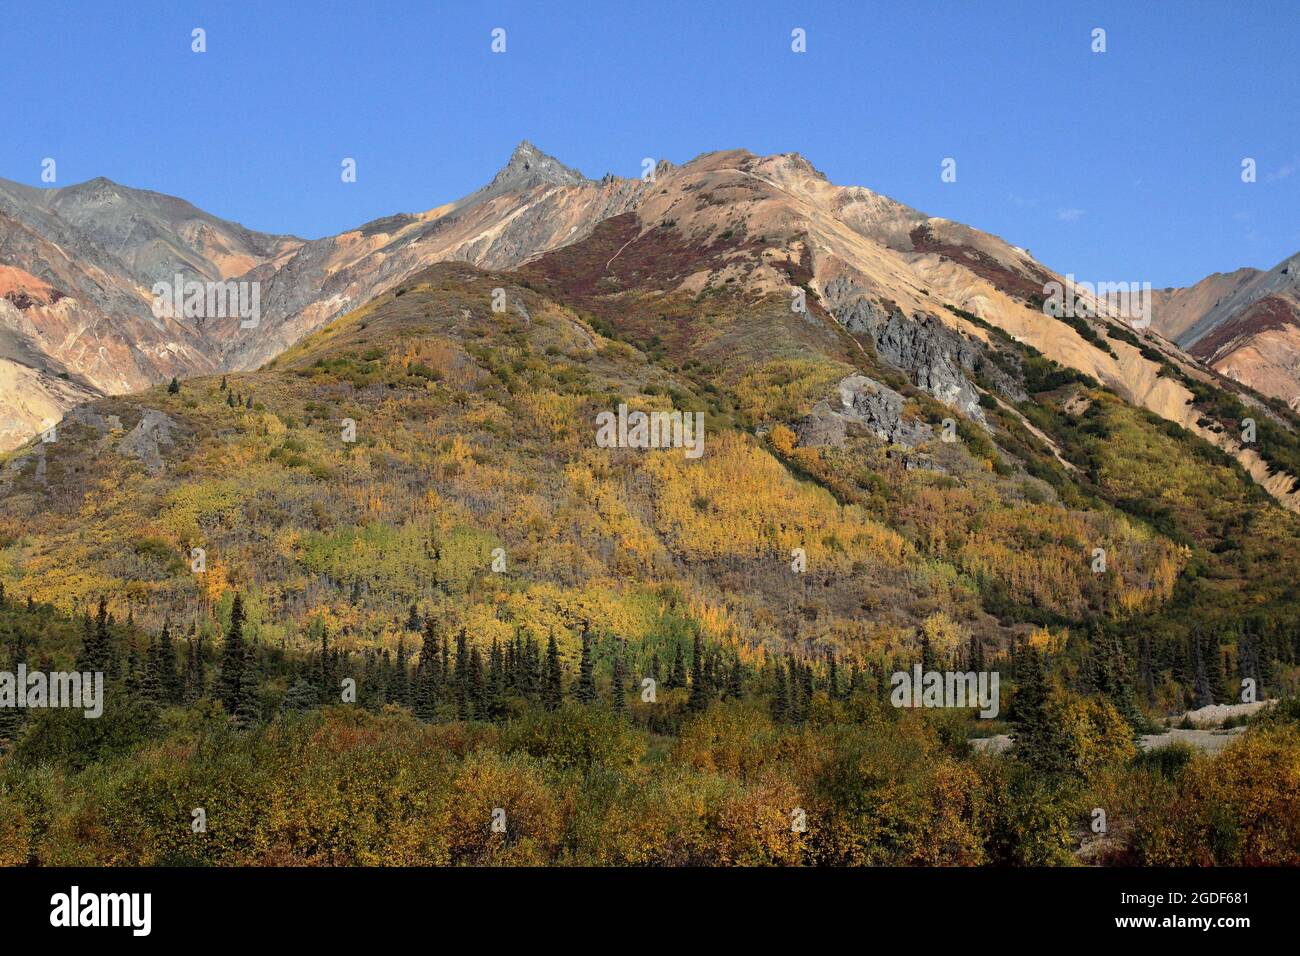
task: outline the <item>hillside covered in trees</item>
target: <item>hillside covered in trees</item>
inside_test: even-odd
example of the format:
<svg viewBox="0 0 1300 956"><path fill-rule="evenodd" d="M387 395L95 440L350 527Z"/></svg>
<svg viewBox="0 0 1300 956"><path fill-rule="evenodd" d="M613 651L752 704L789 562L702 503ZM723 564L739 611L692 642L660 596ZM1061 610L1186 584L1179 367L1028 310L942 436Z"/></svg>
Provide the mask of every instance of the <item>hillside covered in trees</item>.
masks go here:
<svg viewBox="0 0 1300 956"><path fill-rule="evenodd" d="M584 247L513 275L437 265L304 340L259 371L197 378L76 408L49 441L38 441L0 461L0 668L103 670L109 679L104 716L0 709L0 846L4 863L504 863L675 864L1300 863L1300 735L1293 701L1300 668L1300 525L1222 451L1008 337L992 333L971 373L980 411L957 414L884 356L880 342L792 311L784 297L711 293L696 297L582 285ZM1219 755L1139 748L1134 741L1184 709L1241 701L1245 681L1260 699L1281 698ZM890 704L890 675L917 666L1001 675L1000 715L982 720L970 709L911 710ZM705 412L704 454L596 446L595 416L618 407ZM890 440L855 420L831 440L817 440L842 389L865 379L899 400ZM977 751L969 741L1004 732L1015 738L1008 754ZM1289 456L1289 432L1277 426L1273 456ZM1089 828L1094 808L1106 809L1104 840Z"/></svg>

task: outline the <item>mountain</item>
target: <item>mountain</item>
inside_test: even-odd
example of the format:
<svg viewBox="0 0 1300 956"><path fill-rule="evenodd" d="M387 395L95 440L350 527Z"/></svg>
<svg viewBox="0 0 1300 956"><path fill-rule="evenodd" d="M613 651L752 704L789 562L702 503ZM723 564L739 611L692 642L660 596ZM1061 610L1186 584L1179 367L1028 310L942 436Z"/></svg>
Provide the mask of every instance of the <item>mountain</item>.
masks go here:
<svg viewBox="0 0 1300 956"><path fill-rule="evenodd" d="M1262 394L1283 401L1292 409L1300 408L1300 254L1296 254L1266 272L1245 268L1226 275L1214 275L1187 289L1167 290L1157 297L1152 321L1157 330L1212 368Z"/></svg>
<svg viewBox="0 0 1300 956"><path fill-rule="evenodd" d="M598 809L556 832L591 832L601 860L709 862L701 853L678 854L680 819L617 850L627 816L588 830L637 793L656 807L672 793L692 821L738 820L709 793L753 804L755 825L707 824L787 837L789 807L812 807L812 837L792 860L917 863L913 848L867 857L883 827L931 849L937 812L965 805L971 831L961 860L1067 861L1091 781L1121 779L1127 807L1149 804L1150 763L1132 763L1134 734L1150 720L1231 701L1248 678L1265 698L1287 694L1296 679L1300 516L1289 511L1300 466L1300 421L1165 341L1116 318L1047 315L1041 297L1054 276L1016 246L857 188L833 186L802 157L725 152L655 169L653 180L589 180L522 149L492 184L457 205L308 244L261 266L270 306L258 329L230 329L229 369L81 402L63 416L55 436L0 455L0 607L0 662L94 663L111 675L103 720L52 709L0 723L0 769L51 781L45 790L0 785L1 819L20 820L13 861L345 861L298 818L173 855L193 787L234 780L249 804L302 805L279 789L304 777L277 772L300 752L335 756L307 785L356 797L346 779L371 781L393 849L374 857L403 861L449 827L423 812L419 831L392 824L410 774L375 748L458 768L441 785L451 807L479 786L462 831L481 835L511 766L565 806ZM920 663L999 676L1016 741L1007 757L971 756L965 739L990 727L957 707L926 714L890 705L891 677ZM1255 768L1294 765L1261 724L1220 757L1194 758L1187 772L1253 782L1232 798L1235 815L1257 794ZM1188 809L1155 800L1166 817L1131 829L1187 826L1186 856L1170 857L1134 837L1132 859L1203 861ZM1292 862L1294 841L1270 836L1260 850L1223 850L1224 862ZM913 792L906 821L863 816L863 793L887 807L901 775ZM611 799L608 773L576 773L595 742L628 777ZM128 807L166 806L183 817L122 835ZM1013 780L1070 779L1067 802ZM558 837L534 861L583 859ZM1033 827L1002 823L984 808L1008 803ZM442 861L505 859L447 848ZM1051 831L1055 851L1016 853ZM664 679L647 702L642 674ZM1022 703L1040 693L1041 725Z"/></svg>
<svg viewBox="0 0 1300 956"><path fill-rule="evenodd" d="M58 414L89 395L125 393L176 375L256 367L313 330L435 260L460 259L488 266L509 266L554 245L581 237L602 217L626 208L638 187L630 181L592 182L523 142L489 185L465 198L419 215L393 215L336 236L311 242L254 232L202 212L185 201L96 179L73 187L42 190L0 180L0 305L0 392L5 413L0 419L0 448L10 448L57 420ZM242 281L259 283L261 315L256 327L243 328L239 317L211 317L200 323L153 316L153 283L171 281L179 273L186 282Z"/></svg>
<svg viewBox="0 0 1300 956"><path fill-rule="evenodd" d="M662 247L676 227L662 225L628 245L629 223L613 216L582 241L553 251L517 271L491 272L458 262L431 266L301 341L259 370L188 378L174 395L162 386L83 404L64 417L55 442L37 442L0 461L0 579L9 591L76 611L109 592L120 618L211 630L238 588L261 642L303 645L302 622L319 617L344 649L392 648L410 605L465 626L479 643L523 625L536 634L559 631L565 661L575 661L577 618L649 652L680 627L696 627L755 662L790 651L872 661L904 656L922 631L951 653L971 639L1002 652L1041 627L1126 626L1162 637L1235 614L1243 603L1281 617L1296 613L1289 589L1300 568L1300 520L1273 505L1228 455L1002 333L979 345L933 320L851 331L824 314L792 312L786 290L763 294L722 281L697 292L663 291L685 274L725 272L740 255L734 246ZM704 415L703 454L604 447L597 441L599 416L620 407ZM978 393L978 415L956 412L939 373L963 376ZM205 555L202 574L191 570L195 547Z"/></svg>
<svg viewBox="0 0 1300 956"><path fill-rule="evenodd" d="M1259 269L1243 268L1229 273L1215 273L1189 287L1153 290L1152 327L1169 341L1177 343L1182 341L1184 335L1204 316L1223 300L1259 274Z"/></svg>
<svg viewBox="0 0 1300 956"><path fill-rule="evenodd" d="M101 587L126 596L135 618L203 622L231 587L240 587L269 635L313 613L328 613L343 640L358 648L415 602L457 606L467 619L488 621L505 590L518 618L544 630L564 608L579 608L622 633L641 634L655 589L690 596L691 615L755 635L749 652L783 653L792 633L847 648L864 639L854 619L870 609L878 641L895 642L937 614L1001 648L1031 620L1070 620L1162 606L1189 554L1218 540L1213 510L1195 515L1174 503L1173 538L1106 503L1110 482L1130 487L1120 435L1152 444L1169 477L1210 487L1225 514L1260 507L1249 486L1219 462L1204 463L1113 396L1088 392L1080 379L1034 382L1013 366L1016 347L1006 343L1006 391L1050 385L1069 394L1041 401L1054 436L989 402L986 427L962 425L956 442L940 438L949 409L887 364L856 349L851 338L790 313L781 298L718 294L699 309L702 321L735 345L751 325L772 330L765 342L725 362L712 351L678 364L672 342L646 350L601 331L606 321L537 287L532 277L446 264L431 267L289 349L263 370L189 379L174 396L161 387L79 406L63 420L57 440L13 454L0 474L0 580L41 600L85 602ZM597 416L622 404L646 410L698 409L706 416L704 455L600 448L593 441ZM1094 440L1072 429L1095 418L1114 446L1091 478L1084 470ZM1109 549L1113 573L1094 574L1081 544ZM809 571L792 577L788 557L796 547L806 552ZM196 546L206 552L206 573L191 574L188 556ZM508 557L503 577L488 570L497 547ZM676 323L677 302L649 296ZM1075 462L1056 459L1056 447L1076 446ZM496 289L505 293L506 312L491 309ZM1020 553L1025 534L1037 541L1033 555Z"/></svg>
<svg viewBox="0 0 1300 956"><path fill-rule="evenodd" d="M487 268L510 268L553 247L583 239L600 220L634 207L645 187L638 181L611 178L596 183L543 154L525 140L488 185L462 199L420 214L399 214L374 221L339 235L307 243L282 266L266 265L249 273L248 278L262 281L263 320L256 329L239 329L233 321L223 328L228 335L221 357L222 367L234 369L256 368L311 332L436 261L458 260Z"/></svg>
<svg viewBox="0 0 1300 956"><path fill-rule="evenodd" d="M1217 388L1281 434L1291 435L1295 424L1160 337L1139 331L1094 301L1094 316L1053 318L1041 307L1048 285L1062 280L1020 248L987 233L923 213L864 188L836 186L798 153L761 157L740 149L709 153L679 167L662 160L647 178L590 180L524 141L488 185L462 199L420 214L395 214L333 237L308 242L256 234L208 217L184 202L96 181L66 190L7 189L5 246L4 262L49 285L49 303L35 284L18 276L4 322L16 344L41 357L19 384L39 381L45 407L73 402L79 396L55 389L52 378L98 392L121 393L177 374L258 369L310 334L438 261L461 261L486 269L517 269L565 303L579 304L630 335L645 331L676 348L679 360L723 358L721 374L752 374L750 362L798 356L817 363L837 348L877 355L924 391L973 421L984 423L988 384L1006 380L996 361L1000 338L1008 337L1219 447L1289 508L1300 500L1285 449L1239 441L1240 415L1205 396ZM178 268L188 276L258 283L262 315L253 326L232 315L197 323L142 314L150 283ZM785 302L765 319L739 314L729 329L701 327L696 304L721 294ZM651 330L658 302L675 302L679 320Z"/></svg>
<svg viewBox="0 0 1300 956"><path fill-rule="evenodd" d="M215 281L233 278L260 264L278 261L302 244L297 238L259 234L212 216L179 199L119 185L102 178L66 188L36 189L0 179L0 400L0 448L10 448L57 421L70 406L91 396L132 391L167 378L211 371L219 367L219 348L210 327L153 315L153 284L182 275L185 281Z"/></svg>
<svg viewBox="0 0 1300 956"><path fill-rule="evenodd" d="M1300 518L1280 508L1216 447L969 316L982 344L924 314L849 331L809 295L807 313L793 312L788 286L767 293L726 281L736 261L798 265L700 234L697 246L663 223L643 234L620 216L515 271L451 263L429 266L303 339L258 370L199 376L77 406L56 437L0 457L0 654L47 670L89 660L109 674L102 720L59 708L0 713L0 816L17 835L0 842L10 863L496 862L717 863L771 859L714 850L717 832L792 850L782 860L813 863L1069 862L1089 785L1122 787L1126 806L1152 806L1132 833L1183 825L1178 858L1130 837L1140 861L1203 863L1196 823L1225 806L1247 821L1266 779L1268 806L1282 805L1298 743L1252 727L1226 754L1188 762L1216 803L1150 801L1150 762L1132 764L1134 723L1228 699L1247 676L1270 698L1295 679ZM966 738L991 726L957 707L928 712L890 706L891 678L918 663L1002 675L1001 703L1021 708L1046 655L1054 684L1041 731L1012 710L1017 741L1008 757L970 755ZM607 447L598 423L618 410L703 415L702 449ZM546 806L551 836L527 857L487 854L485 821L504 803L514 827ZM1268 833L1243 849L1235 839L1213 861L1294 863L1293 840ZM337 820L377 819L344 841L296 811L324 793ZM229 838L189 842L189 804L202 799ZM976 418L937 398L959 373L979 392ZM811 808L809 841L789 843L789 807ZM1049 802L1024 777L1073 788ZM679 291L678 276L713 276L698 293ZM538 688L543 646L554 683ZM240 803L185 797L232 791ZM1296 451L1261 422L1261 439ZM961 832L960 853L933 836ZM998 805L1031 823L1003 824ZM643 674L660 684L646 701Z"/></svg>

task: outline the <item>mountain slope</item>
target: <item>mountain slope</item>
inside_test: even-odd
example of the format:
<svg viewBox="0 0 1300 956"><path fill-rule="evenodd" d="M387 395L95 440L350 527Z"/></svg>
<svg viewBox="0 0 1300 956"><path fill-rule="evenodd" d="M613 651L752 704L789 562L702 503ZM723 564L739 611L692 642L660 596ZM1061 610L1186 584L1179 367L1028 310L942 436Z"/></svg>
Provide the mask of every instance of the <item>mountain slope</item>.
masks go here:
<svg viewBox="0 0 1300 956"><path fill-rule="evenodd" d="M260 371L188 379L174 395L159 385L138 394L98 399L71 412L53 443L36 443L0 461L0 583L77 615L105 593L119 618L214 636L237 588L248 615L246 633L262 645L308 652L322 625L346 651L400 651L410 606L466 632L482 653L520 628L543 638L554 630L566 661L577 659L577 620L624 639L641 659L668 654L684 634L699 633L756 667L790 653L882 669L916 655L922 637L946 657L977 646L1001 655L1021 640L1048 641L1111 627L1150 642L1147 667L1169 670L1190 627L1226 628L1248 608L1300 627L1290 589L1300 568L1300 520L1280 510L1221 452L1001 334L989 333L996 353L970 371L981 390L981 420L959 416L953 441L943 438L952 409L831 319L790 313L785 296L719 289L686 310L677 295L642 287L613 292L619 311L588 291L567 302L556 292L594 252L600 266L623 225L610 219L585 240L512 275L448 263L425 270L294 346ZM596 416L624 404L643 410L701 411L705 417L703 455L599 446ZM1160 682L1161 706L1176 706L1177 684ZM194 548L203 549L204 570L193 572ZM507 309L492 309L499 288Z"/></svg>
<svg viewBox="0 0 1300 956"><path fill-rule="evenodd" d="M1246 283L1259 275L1259 269L1243 268L1227 273L1214 273L1190 287L1153 290L1152 328L1171 342L1182 342L1187 332L1222 301Z"/></svg>
<svg viewBox="0 0 1300 956"><path fill-rule="evenodd" d="M632 332L715 354L739 372L741 355L762 358L764 340L781 341L778 358L802 356L815 364L844 351L878 357L928 394L976 422L983 422L981 375L995 384L1006 379L994 359L1002 333L1225 450L1287 507L1300 507L1294 476L1300 469L1288 450L1298 424L1242 389L1231 398L1283 440L1248 447L1216 394L1233 386L1163 339L1134 329L1095 300L1091 317L1053 318L1041 308L1048 284L1062 280L1018 247L969 227L932 217L863 188L834 186L799 154L758 157L741 149L705 154L680 167L662 161L648 179L593 181L523 142L489 185L465 198L419 215L393 215L334 237L304 243L230 232L221 243L206 239L197 255L206 263L262 261L238 278L260 284L262 315L256 327L242 328L238 318L212 319L193 329L180 322L83 316L61 299L48 308L76 312L76 323L37 311L26 323L10 309L5 324L21 330L30 344L43 324L59 329L59 354L83 356L73 371L98 391L125 391L175 371L245 370L259 367L338 316L386 292L435 261L457 260L495 269L523 267L530 280ZM132 215L117 213L110 184L98 183L67 197L25 198L27 221L60 212L46 227L81 231L87 269L105 259L99 242L116 242L120 256L151 268L167 258L152 237L136 243L122 223L141 221L140 236L198 234L178 227L175 201L133 199ZM703 330L697 306L724 293L770 300L760 322L754 313L736 314L731 329ZM651 328L658 299L674 304L676 325ZM55 249L33 247L24 261L58 257Z"/></svg>
<svg viewBox="0 0 1300 956"><path fill-rule="evenodd" d="M302 241L287 237L259 234L212 216L179 199L98 179L66 188L36 189L0 179L0 361L14 365L0 380L0 447L9 448L57 421L65 409L88 396L137 390L165 378L209 372L218 367L217 346L203 324L153 316L153 283L157 282L225 280L291 253Z"/></svg>
<svg viewBox="0 0 1300 956"><path fill-rule="evenodd" d="M1300 463L1279 445L1247 447L1236 437L1241 421L1226 419L1201 395L1234 387L1164 340L1131 327L1093 299L1093 318L1059 319L1046 315L1041 305L1048 283L1061 280L1022 250L988 234L926 215L861 188L833 186L798 154L767 157L732 151L705 155L681 167L661 167L653 187L635 210L604 220L588 237L547 254L522 268L531 280L600 314L627 333L677 342L682 362L716 338L716 330L701 331L697 305L725 291L783 299L772 311L789 326L797 289L805 290L807 320L847 332L854 347L878 354L918 386L966 416L981 419L976 371L997 379L994 340L999 333L1099 382L1127 401L1163 417L1230 454L1288 508L1300 507L1295 485ZM1297 421L1265 406L1256 397L1237 390L1236 400L1270 421L1288 448L1297 433ZM732 336L717 351L743 369L756 358L754 347ZM661 297L676 304L677 325L657 323Z"/></svg>
<svg viewBox="0 0 1300 956"><path fill-rule="evenodd" d="M995 583L1004 603L1063 620L1153 606L1168 597L1183 558L1180 547L1101 502L1065 504L1051 485L1010 466L992 470L983 455L1001 456L977 438L946 444L928 422L943 413L924 393L900 382L910 406L900 410L917 440L906 457L864 428L845 435L836 452L888 478L892 503L863 496L858 477L809 479L815 462L781 461L779 429L763 439L748 432L743 403L728 386L703 389L683 373L597 331L572 309L504 276L449 264L427 271L299 344L263 371L228 375L229 398L213 376L188 381L175 397L161 390L97 401L69 415L57 441L14 455L0 473L0 578L40 599L79 603L101 590L127 595L137 621L162 615L202 625L228 589L239 586L265 635L290 634L305 614L324 614L349 645L364 646L386 632L412 602L440 607L490 631L501 601L540 634L579 610L624 633L647 636L666 594L690 595L682 613L732 640L745 633L745 654L785 653L792 639L859 655L902 648L927 620L1005 647L1024 624L990 615L970 574ZM693 461L680 450L603 449L594 445L596 415L623 402L642 409L694 408L706 413L705 454ZM928 519L976 507L987 527L982 540L939 542ZM1025 578L1013 541L1032 527L1040 543L1034 576ZM1110 548L1117 566L1111 575L1093 575L1078 542ZM848 351L828 364L836 377L855 374ZM810 566L803 576L789 569L792 549L804 548ZM207 572L191 574L188 557L196 546L206 551ZM494 288L505 288L510 310L498 315L490 307ZM506 572L490 571L495 547L505 548ZM36 536L24 531L37 509L46 516ZM356 442L344 441L345 419L356 424Z"/></svg>
<svg viewBox="0 0 1300 956"><path fill-rule="evenodd" d="M490 268L510 268L544 251L584 237L600 220L633 207L644 187L638 181L608 179L600 183L590 181L524 142L487 186L462 199L417 215L403 214L380 219L339 235L308 243L281 267L264 266L248 275L263 282L263 320L257 329L240 330L236 322L227 323L221 366L232 369L254 369L332 319L360 305L434 262L453 260Z"/></svg>
<svg viewBox="0 0 1300 956"><path fill-rule="evenodd" d="M1166 293L1163 309L1158 301L1154 321L1159 331L1210 367L1264 395L1282 400L1293 409L1300 407L1300 253L1265 272L1246 268L1224 276L1212 276L1190 288Z"/></svg>

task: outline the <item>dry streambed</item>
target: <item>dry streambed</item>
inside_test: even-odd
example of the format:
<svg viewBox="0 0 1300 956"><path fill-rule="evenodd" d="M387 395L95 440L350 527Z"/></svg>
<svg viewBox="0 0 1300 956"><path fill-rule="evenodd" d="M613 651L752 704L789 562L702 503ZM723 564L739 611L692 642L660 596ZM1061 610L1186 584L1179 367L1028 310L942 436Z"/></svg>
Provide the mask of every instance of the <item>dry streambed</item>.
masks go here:
<svg viewBox="0 0 1300 956"><path fill-rule="evenodd" d="M1176 743L1182 743L1199 750L1212 753L1220 751L1246 729L1242 726L1223 728L1222 723L1231 718L1251 715L1276 702L1270 700L1252 703L1229 705L1210 705L1166 720L1166 730L1160 733L1143 735L1138 740L1139 747L1147 752ZM977 751L1004 752L1012 746L1010 735L1000 734L989 737L970 739L971 747ZM1186 729L1178 726L1189 721L1194 728Z"/></svg>

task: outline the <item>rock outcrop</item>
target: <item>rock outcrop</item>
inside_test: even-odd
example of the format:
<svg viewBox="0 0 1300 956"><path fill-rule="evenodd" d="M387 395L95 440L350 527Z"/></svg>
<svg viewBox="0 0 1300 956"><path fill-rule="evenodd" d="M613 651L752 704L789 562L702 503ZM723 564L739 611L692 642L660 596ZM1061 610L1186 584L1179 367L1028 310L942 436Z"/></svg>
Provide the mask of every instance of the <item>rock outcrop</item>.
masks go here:
<svg viewBox="0 0 1300 956"><path fill-rule="evenodd" d="M908 374L914 385L972 419L984 423L985 417L979 403L979 391L967 375L977 372L993 377L1016 401L1025 397L1011 380L986 358L983 346L952 329L932 315L922 314L908 318L897 307L889 311L860 292L847 279L839 278L828 283L825 295L835 317L849 332L869 335L879 357Z"/></svg>
<svg viewBox="0 0 1300 956"><path fill-rule="evenodd" d="M793 423L800 445L841 447L855 425L887 443L910 449L934 438L932 429L927 423L905 419L902 413L906 399L898 392L864 375L847 376L837 386L835 400L818 402L809 414Z"/></svg>
<svg viewBox="0 0 1300 956"><path fill-rule="evenodd" d="M176 444L172 433L179 427L177 423L163 412L153 409L146 409L135 427L117 443L116 450L121 454L137 458L142 461L146 469L152 474L162 473L164 466L162 454L162 446L170 446Z"/></svg>

